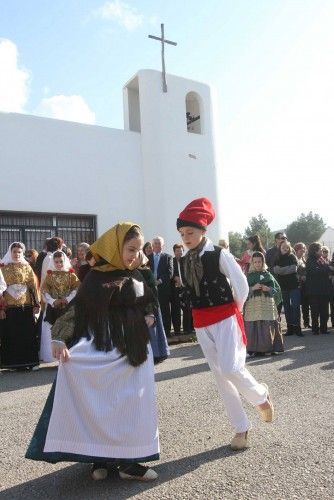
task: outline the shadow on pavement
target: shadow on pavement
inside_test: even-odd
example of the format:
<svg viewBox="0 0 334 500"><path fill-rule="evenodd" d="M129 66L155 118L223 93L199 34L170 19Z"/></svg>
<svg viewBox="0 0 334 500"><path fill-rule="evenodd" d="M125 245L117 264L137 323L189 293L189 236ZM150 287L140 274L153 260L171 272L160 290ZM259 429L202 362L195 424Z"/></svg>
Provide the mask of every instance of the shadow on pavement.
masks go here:
<svg viewBox="0 0 334 500"><path fill-rule="evenodd" d="M38 371L18 371L18 372L6 370L1 371L0 379L1 385L1 392L7 392L19 390L27 388L51 384L56 376L57 370L56 365L51 367L43 367Z"/></svg>
<svg viewBox="0 0 334 500"><path fill-rule="evenodd" d="M283 359L290 361L290 363L280 367L278 371L288 371L300 368L304 366L319 364L324 366L319 367L323 370L328 370L334 368L334 335L332 331L331 334L315 336L308 332L304 337L289 337L284 339L285 347L285 351L282 355L247 359L247 366L256 366L270 363L274 363Z"/></svg>
<svg viewBox="0 0 334 500"><path fill-rule="evenodd" d="M171 370L158 373L155 374L155 382L159 382L171 379L185 377L189 375L200 373L207 371L209 371L209 367L207 363L200 363L202 364L197 364Z"/></svg>
<svg viewBox="0 0 334 500"><path fill-rule="evenodd" d="M194 343L180 346L178 347L172 348L170 358L182 358L185 360L194 360L202 358L204 358L204 356L199 344L196 342Z"/></svg>
<svg viewBox="0 0 334 500"><path fill-rule="evenodd" d="M153 466L159 476L158 480L148 483L144 483L136 481L123 481L119 479L117 472L111 470L107 481L94 482L90 479L89 468L86 464L75 464L55 472L4 490L0 494L2 500L40 499L49 500L62 498L71 499L97 499L101 498L123 500L145 492L167 482L190 473L205 463L223 459L236 453L228 446L224 446L172 461Z"/></svg>

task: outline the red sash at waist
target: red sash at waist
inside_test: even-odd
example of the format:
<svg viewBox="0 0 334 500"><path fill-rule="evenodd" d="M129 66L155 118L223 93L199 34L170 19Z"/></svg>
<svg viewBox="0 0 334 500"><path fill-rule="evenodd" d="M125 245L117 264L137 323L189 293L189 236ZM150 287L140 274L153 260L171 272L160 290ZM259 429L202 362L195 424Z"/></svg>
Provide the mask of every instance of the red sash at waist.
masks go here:
<svg viewBox="0 0 334 500"><path fill-rule="evenodd" d="M201 328L209 326L219 322L231 316L236 315L237 321L242 334L242 340L245 346L247 343L247 339L245 331L244 322L243 317L237 306L235 302L230 303L216 306L207 307L207 308L192 309L193 324L195 328Z"/></svg>

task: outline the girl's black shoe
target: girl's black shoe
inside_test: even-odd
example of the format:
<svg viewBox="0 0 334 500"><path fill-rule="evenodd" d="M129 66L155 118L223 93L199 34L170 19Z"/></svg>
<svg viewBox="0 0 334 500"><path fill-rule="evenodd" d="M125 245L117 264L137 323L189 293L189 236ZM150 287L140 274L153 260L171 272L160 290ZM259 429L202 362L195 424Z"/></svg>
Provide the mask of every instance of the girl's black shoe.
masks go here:
<svg viewBox="0 0 334 500"><path fill-rule="evenodd" d="M91 470L91 474L92 478L93 479L97 481L106 479L108 474L107 463L94 463L92 466Z"/></svg>
<svg viewBox="0 0 334 500"><path fill-rule="evenodd" d="M121 479L126 479L144 481L148 481L155 480L159 475L152 469L148 467L143 466L137 463L132 463L130 464L121 464L119 468L119 475Z"/></svg>

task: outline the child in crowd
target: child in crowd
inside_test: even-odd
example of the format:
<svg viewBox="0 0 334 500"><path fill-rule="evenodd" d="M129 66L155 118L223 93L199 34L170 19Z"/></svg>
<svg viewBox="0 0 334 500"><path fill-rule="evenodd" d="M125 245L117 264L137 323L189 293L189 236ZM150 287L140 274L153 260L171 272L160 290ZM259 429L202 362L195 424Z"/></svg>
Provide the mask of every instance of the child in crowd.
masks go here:
<svg viewBox="0 0 334 500"><path fill-rule="evenodd" d="M251 257L254 251L263 252L261 253L265 254L265 250L262 245L259 235L255 235L248 238L246 243L247 249L243 254L241 258L238 262L240 266L241 266L244 273L247 274L248 271L250 266Z"/></svg>
<svg viewBox="0 0 334 500"><path fill-rule="evenodd" d="M184 258L184 271L185 277L184 292L191 301L194 325L199 343L214 375L230 421L236 433L231 443L232 450L248 448L248 434L250 423L242 405L240 394L248 401L259 409L262 419L266 422L272 422L274 410L266 385L258 383L245 367L246 349L246 337L241 311L248 294L247 280L233 256L226 250L216 246L206 237L207 226L213 221L215 214L212 204L207 198L200 198L193 201L181 212L177 221L177 228L188 251Z"/></svg>
<svg viewBox="0 0 334 500"><path fill-rule="evenodd" d="M97 264L89 271L80 287L75 300L75 323L73 335L74 345L68 350L62 341L53 342L53 352L60 361L57 378L46 404L26 455L27 458L55 463L60 461L93 462L92 477L96 480L107 478L107 462L113 463L117 467L121 478L148 481L158 477L155 471L138 463L159 459L159 444L153 358L149 342L148 328L154 324L155 318L153 313L156 301L150 289L146 286L142 274L132 267L138 262L139 253L143 245L143 236L139 226L128 222L118 224L102 235L90 248Z"/></svg>
<svg viewBox="0 0 334 500"><path fill-rule="evenodd" d="M304 336L301 330L300 321L300 306L301 300L300 295L300 291L297 272L298 264L297 259L293 252L291 245L287 240L282 240L279 246L279 254L275 262L275 265L273 271L278 282L281 288L283 300L284 310L287 326L287 331L285 335L291 335Z"/></svg>
<svg viewBox="0 0 334 500"><path fill-rule="evenodd" d="M63 315L67 308L68 304L72 301L76 294L79 285L79 281L72 268L69 259L63 251L58 250L52 254L52 257L49 263L45 278L41 288L42 296L46 306L43 318L40 351L40 361L49 362L55 361L52 355L51 342L51 327L59 317Z"/></svg>
<svg viewBox="0 0 334 500"><path fill-rule="evenodd" d="M249 294L244 309L244 315L245 327L247 338L247 352L252 355L261 354L273 354L284 351L283 341L279 319L278 315L277 306L282 300L280 287L275 279L267 269L264 256L261 252L254 252L251 259L250 268L247 277L249 288Z"/></svg>

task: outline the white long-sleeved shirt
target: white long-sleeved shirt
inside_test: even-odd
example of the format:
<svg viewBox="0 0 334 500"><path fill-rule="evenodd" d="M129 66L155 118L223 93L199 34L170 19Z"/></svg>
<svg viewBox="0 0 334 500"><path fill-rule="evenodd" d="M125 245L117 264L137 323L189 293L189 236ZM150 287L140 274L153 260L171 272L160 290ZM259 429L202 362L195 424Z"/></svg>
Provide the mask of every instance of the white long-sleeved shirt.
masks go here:
<svg viewBox="0 0 334 500"><path fill-rule="evenodd" d="M42 295L45 302L53 307L54 307L54 303L56 299L52 298L50 294L46 292L45 291ZM68 296L62 298L66 299L68 303L76 296L77 290L78 289L75 289L70 292Z"/></svg>
<svg viewBox="0 0 334 500"><path fill-rule="evenodd" d="M5 281L4 277L1 270L0 271L0 297L5 290L6 290L7 286L7 285Z"/></svg>

